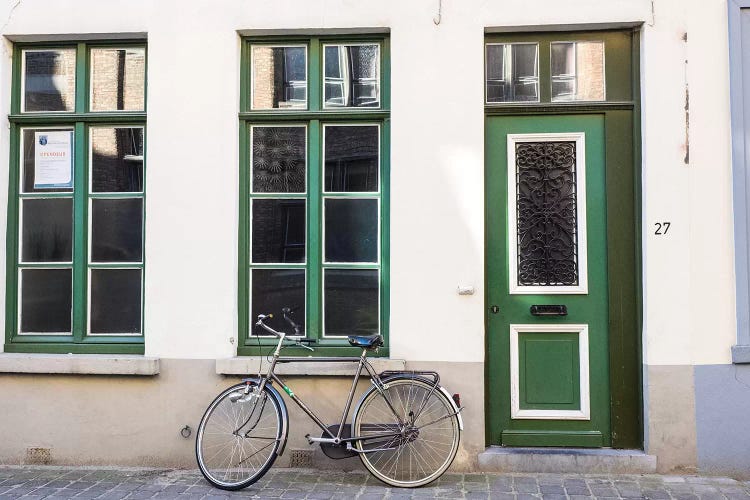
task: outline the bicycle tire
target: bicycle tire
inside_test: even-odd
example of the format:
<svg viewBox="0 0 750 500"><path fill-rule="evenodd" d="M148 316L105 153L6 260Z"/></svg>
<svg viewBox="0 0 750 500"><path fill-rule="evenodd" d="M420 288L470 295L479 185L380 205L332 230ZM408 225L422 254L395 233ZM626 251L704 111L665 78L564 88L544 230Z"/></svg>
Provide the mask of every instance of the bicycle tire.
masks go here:
<svg viewBox="0 0 750 500"><path fill-rule="evenodd" d="M277 456L283 426L281 405L274 394L266 386L262 394L258 394L256 384L251 385L252 391L245 396L246 383L241 383L231 387L219 394L209 406L201 419L196 436L196 456L199 467L205 478L215 487L226 490L238 490L246 487L260 479L272 465Z"/></svg>
<svg viewBox="0 0 750 500"><path fill-rule="evenodd" d="M432 384L426 380L414 377L397 377L386 381L383 393L374 385L365 393L355 411L352 428L353 436L365 436L393 432L401 432L398 436L356 442L355 446L361 451L376 449L384 450L358 454L364 465L374 476L385 483L396 487L411 488L426 485L441 476L448 468L455 458L460 440L460 426L458 417L452 403L438 387L433 389ZM410 427L402 425L391 410L391 405L403 422L413 421Z"/></svg>

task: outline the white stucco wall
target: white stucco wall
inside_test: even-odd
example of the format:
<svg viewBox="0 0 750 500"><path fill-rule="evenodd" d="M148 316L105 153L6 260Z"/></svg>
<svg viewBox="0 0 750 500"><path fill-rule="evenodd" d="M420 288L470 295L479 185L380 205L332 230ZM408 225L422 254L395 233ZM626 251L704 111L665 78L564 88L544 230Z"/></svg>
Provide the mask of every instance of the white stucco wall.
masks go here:
<svg viewBox="0 0 750 500"><path fill-rule="evenodd" d="M388 27L391 31L392 116L391 143L391 356L413 360L483 361L484 357L483 126L483 29L494 26L643 21L642 66L644 187L645 362L651 364L725 363L735 335L725 0L655 0L636 0L508 0L502 1L442 0L442 23L434 25L438 0L361 2L352 0L203 1L191 0L130 0L126 2L15 0L0 5L0 30L4 35L25 34L148 32L148 119L146 249L146 354L172 358L210 358L232 355L236 330L238 175L239 29ZM11 45L5 43L0 62L0 112L9 112ZM690 85L690 165L685 165L685 83ZM7 175L0 175L0 220L6 220ZM7 166L8 122L0 131L0 164ZM667 236L653 236L653 224L662 220L673 223ZM457 285L474 285L475 296L458 296ZM4 248L5 232L0 230L0 248Z"/></svg>

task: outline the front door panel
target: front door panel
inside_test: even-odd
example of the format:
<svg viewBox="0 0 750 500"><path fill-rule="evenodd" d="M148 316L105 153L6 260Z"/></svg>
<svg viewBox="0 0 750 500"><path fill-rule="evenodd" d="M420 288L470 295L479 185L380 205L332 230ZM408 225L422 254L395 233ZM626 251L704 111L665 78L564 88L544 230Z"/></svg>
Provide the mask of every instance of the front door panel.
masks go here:
<svg viewBox="0 0 750 500"><path fill-rule="evenodd" d="M581 115L488 117L486 125L488 360L488 430L490 443L511 446L583 446L595 447L610 446L607 249L605 181L604 114Z"/></svg>

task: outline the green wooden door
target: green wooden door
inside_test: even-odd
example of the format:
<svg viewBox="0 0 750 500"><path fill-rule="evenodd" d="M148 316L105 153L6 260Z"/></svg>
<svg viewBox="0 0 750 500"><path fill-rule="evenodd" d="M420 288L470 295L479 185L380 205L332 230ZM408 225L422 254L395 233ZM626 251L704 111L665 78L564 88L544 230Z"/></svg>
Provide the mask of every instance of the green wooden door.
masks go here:
<svg viewBox="0 0 750 500"><path fill-rule="evenodd" d="M608 317L607 209L605 167L605 115L596 113L546 116L487 116L485 138L486 164L487 300L487 377L488 442L510 446L553 446L598 447L611 446Z"/></svg>

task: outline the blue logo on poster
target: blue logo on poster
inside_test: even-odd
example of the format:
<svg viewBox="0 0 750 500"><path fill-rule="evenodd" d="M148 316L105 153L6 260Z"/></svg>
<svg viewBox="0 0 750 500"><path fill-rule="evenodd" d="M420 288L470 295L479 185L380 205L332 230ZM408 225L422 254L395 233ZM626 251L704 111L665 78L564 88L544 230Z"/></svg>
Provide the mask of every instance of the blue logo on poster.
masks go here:
<svg viewBox="0 0 750 500"><path fill-rule="evenodd" d="M47 143L47 136L45 135L41 135L39 139L39 144L43 146L45 146Z"/></svg>

